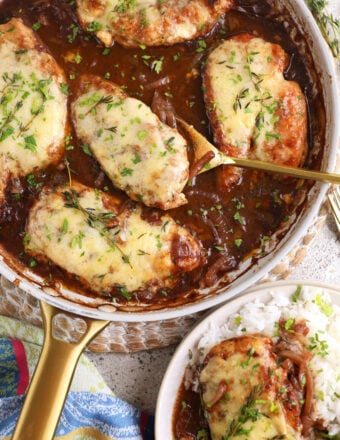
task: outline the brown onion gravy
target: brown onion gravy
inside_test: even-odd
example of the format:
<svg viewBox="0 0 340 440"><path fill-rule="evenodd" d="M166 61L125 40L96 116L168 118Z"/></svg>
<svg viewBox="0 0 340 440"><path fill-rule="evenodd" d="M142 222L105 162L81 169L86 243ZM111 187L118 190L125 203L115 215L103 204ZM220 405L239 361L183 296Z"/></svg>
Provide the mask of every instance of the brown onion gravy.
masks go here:
<svg viewBox="0 0 340 440"><path fill-rule="evenodd" d="M276 8L272 0L237 0L232 10L227 13L204 40L206 44L202 44L200 39L168 47L154 47L127 49L115 43L111 49L106 49L89 33L82 31L78 25L74 1L4 0L0 7L0 22L4 23L13 16L21 17L27 25L37 28L37 33L65 72L68 79L69 95L72 100L75 80L81 73L89 72L110 80L124 87L128 93L150 105L156 90L170 102L178 115L193 125L211 139L202 95L200 69L210 48L229 36L246 31L282 45L291 57L291 62L285 74L286 78L298 81L306 95L309 111L309 154L305 164L312 168L318 168L321 151L316 151L314 145L322 144L325 129L323 100L314 67L305 61L311 59L310 54L302 53L296 46L296 41L304 42L303 36L298 33L293 44L289 31L295 24L286 20ZM269 238L279 230L281 239L289 230L290 220L300 212L306 202L306 194L312 183L294 180L274 179L272 175L254 171L245 171L241 182L229 192L221 193L216 186L214 170L195 178L185 189L188 205L169 211L174 219L186 227L200 238L207 252L207 265L183 276L172 290L154 295L144 291L134 293L131 302L137 305L143 303L155 308L184 303L197 299L196 289L214 284L219 277L238 268L245 259L255 262L266 253L265 245ZM93 292L85 291L76 279L51 263L37 263L24 252L23 239L27 212L43 185L52 185L69 181L66 166L62 165L37 172L30 180L23 178L19 181L11 181L7 189L5 203L1 210L0 225L0 242L11 256L43 277L47 285L62 284L92 297ZM124 201L126 196L114 188L94 158L88 155L72 131L72 137L66 145L66 160L73 176L82 183L102 189L118 196ZM113 290L112 295L122 306L128 301ZM145 210L145 216L154 215L152 210ZM158 71L154 68L157 61Z"/></svg>

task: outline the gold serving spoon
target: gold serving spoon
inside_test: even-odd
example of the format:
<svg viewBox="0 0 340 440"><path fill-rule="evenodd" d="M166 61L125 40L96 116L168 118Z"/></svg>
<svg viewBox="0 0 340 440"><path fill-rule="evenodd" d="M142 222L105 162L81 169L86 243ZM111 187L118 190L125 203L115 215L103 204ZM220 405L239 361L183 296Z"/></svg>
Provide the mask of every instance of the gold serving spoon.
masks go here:
<svg viewBox="0 0 340 440"><path fill-rule="evenodd" d="M210 161L197 172L199 174L221 165L231 165L240 167L267 171L270 172L283 174L299 178L320 181L329 183L340 184L340 174L317 171L276 164L275 163L245 158L240 158L228 156L223 153L216 148L202 135L191 125L190 125L181 118L176 118L176 120L189 136L193 144L194 150L194 163L196 163L208 153L214 153L214 155Z"/></svg>

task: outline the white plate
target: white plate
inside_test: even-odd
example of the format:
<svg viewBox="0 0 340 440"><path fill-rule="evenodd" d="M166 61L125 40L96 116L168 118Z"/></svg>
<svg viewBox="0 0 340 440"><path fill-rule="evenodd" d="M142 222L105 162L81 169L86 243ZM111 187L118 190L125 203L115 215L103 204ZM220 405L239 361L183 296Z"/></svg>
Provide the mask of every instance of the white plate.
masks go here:
<svg viewBox="0 0 340 440"><path fill-rule="evenodd" d="M162 382L157 401L155 417L155 436L156 440L173 439L172 424L172 418L176 400L186 367L189 361L189 352L197 346L198 342L203 336L208 329L211 323L215 325L221 325L226 322L229 316L239 311L245 304L257 299L264 303L272 298L272 294L290 296L294 293L298 285L308 288L314 289L319 293L326 293L331 296L332 303L340 306L340 289L328 284L302 281L278 281L280 282L268 283L249 290L240 297L230 301L210 314L197 325L193 329L180 344L175 352L173 357L169 364Z"/></svg>

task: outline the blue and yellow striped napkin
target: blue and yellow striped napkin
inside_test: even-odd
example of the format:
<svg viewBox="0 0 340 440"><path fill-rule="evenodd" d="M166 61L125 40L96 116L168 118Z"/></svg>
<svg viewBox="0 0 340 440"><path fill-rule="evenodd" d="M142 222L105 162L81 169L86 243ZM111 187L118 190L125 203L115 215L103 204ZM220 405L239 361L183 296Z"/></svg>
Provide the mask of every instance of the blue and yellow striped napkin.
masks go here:
<svg viewBox="0 0 340 440"><path fill-rule="evenodd" d="M153 440L153 417L143 413L128 403L117 397L105 383L100 374L86 356L82 355L78 364L75 374L56 433L55 439L62 440ZM9 439L12 434L21 409L25 394L39 357L43 338L42 330L12 318L0 316L0 440Z"/></svg>

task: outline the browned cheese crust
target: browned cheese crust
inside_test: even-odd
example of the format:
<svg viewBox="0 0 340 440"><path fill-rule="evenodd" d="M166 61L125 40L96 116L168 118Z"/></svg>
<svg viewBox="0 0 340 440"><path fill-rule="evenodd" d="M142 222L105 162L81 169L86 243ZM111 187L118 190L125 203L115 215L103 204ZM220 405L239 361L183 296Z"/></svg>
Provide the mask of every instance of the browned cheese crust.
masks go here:
<svg viewBox="0 0 340 440"><path fill-rule="evenodd" d="M29 241L25 250L41 261L51 261L71 274L77 276L82 283L91 290L99 294L109 295L117 288L130 292L147 289L152 292L173 286L181 273L191 271L205 262L202 244L185 229L177 224L170 216L157 213L153 216L144 213L141 205L127 204L101 191L73 182L72 187L60 187L55 190L44 190L30 211L26 229Z"/></svg>
<svg viewBox="0 0 340 440"><path fill-rule="evenodd" d="M298 396L289 383L285 370L278 365L277 357L273 350L274 346L271 338L255 335L239 337L221 342L212 348L205 359L200 376L200 382L202 393L202 400L207 416L213 440L221 439L225 434L227 438L237 438L253 440L279 438L291 440L300 438L301 425L299 418L300 405L298 403Z"/></svg>
<svg viewBox="0 0 340 440"><path fill-rule="evenodd" d="M159 208L166 210L174 208L187 203L183 190L188 180L189 166L186 141L176 130L161 122L148 106L139 100L128 96L123 89L114 83L106 81L95 75L82 75L79 80L77 92L72 102L72 116L77 135L83 142L87 144L115 186L126 192L131 199L143 202L146 206Z"/></svg>
<svg viewBox="0 0 340 440"><path fill-rule="evenodd" d="M307 110L305 98L299 85L295 82L285 80L284 72L289 63L289 57L280 46L248 34L240 34L223 42L209 54L203 77L205 100L215 143L226 154L235 157L245 157L297 167L302 165L307 153ZM240 168L225 166L219 172L219 180L221 187L227 188L239 181L242 173Z"/></svg>
<svg viewBox="0 0 340 440"><path fill-rule="evenodd" d="M10 177L20 177L60 160L64 152L64 140L66 131L67 97L61 92L61 85L66 82L63 70L58 65L47 49L34 32L19 19L13 18L7 23L0 26L0 87L1 93L0 116L0 197L1 199Z"/></svg>
<svg viewBox="0 0 340 440"><path fill-rule="evenodd" d="M205 34L214 26L221 16L231 8L234 0L217 0L213 1L201 0L167 0L162 2L153 0L127 1L117 0L77 0L79 21L84 29L92 30L101 41L107 46L111 46L114 40L127 47L136 47L140 45L153 46L170 45L196 38Z"/></svg>

